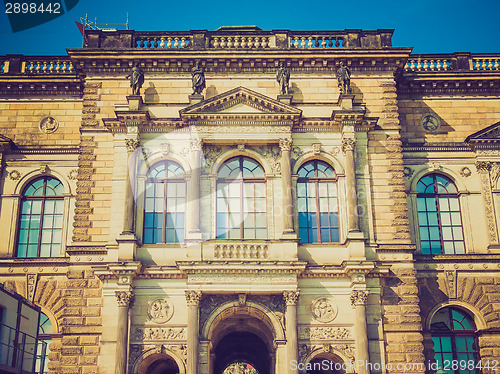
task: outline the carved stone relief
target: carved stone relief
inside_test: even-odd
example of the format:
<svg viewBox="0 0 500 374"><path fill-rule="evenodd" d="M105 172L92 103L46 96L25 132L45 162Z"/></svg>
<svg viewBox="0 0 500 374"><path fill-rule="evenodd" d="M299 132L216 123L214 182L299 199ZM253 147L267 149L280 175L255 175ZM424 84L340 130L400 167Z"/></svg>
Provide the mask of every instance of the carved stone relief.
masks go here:
<svg viewBox="0 0 500 374"><path fill-rule="evenodd" d="M322 340L342 340L351 338L351 332L347 328L333 327L299 327L299 339Z"/></svg>
<svg viewBox="0 0 500 374"><path fill-rule="evenodd" d="M172 317L173 313L173 306L166 299L162 298L157 298L149 302L148 309L148 315L151 320L156 323L164 323L168 321Z"/></svg>
<svg viewBox="0 0 500 374"><path fill-rule="evenodd" d="M312 314L314 318L318 321L323 323L327 323L333 321L337 315L337 307L333 301L326 298L318 298L312 302L311 307Z"/></svg>
<svg viewBox="0 0 500 374"><path fill-rule="evenodd" d="M40 131L45 134L49 134L53 133L58 130L59 125L58 121L54 118L49 116L41 119L38 126Z"/></svg>
<svg viewBox="0 0 500 374"><path fill-rule="evenodd" d="M159 328L153 327L149 328L135 327L131 335L131 341L140 341L163 340L186 340L186 328Z"/></svg>

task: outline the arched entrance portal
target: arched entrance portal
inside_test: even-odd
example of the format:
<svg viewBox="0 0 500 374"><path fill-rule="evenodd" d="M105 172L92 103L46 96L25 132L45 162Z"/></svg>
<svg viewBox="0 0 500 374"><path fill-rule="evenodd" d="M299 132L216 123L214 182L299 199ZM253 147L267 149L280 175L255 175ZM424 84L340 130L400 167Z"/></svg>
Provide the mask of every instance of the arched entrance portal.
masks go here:
<svg viewBox="0 0 500 374"><path fill-rule="evenodd" d="M260 374L269 374L270 364L271 366L269 351L266 345L260 337L252 333L246 332L232 332L224 337L217 345L215 351L214 374L228 374L228 371L236 372L246 369L254 368ZM225 369L232 365L232 367L228 370ZM235 368L236 365L242 368Z"/></svg>
<svg viewBox="0 0 500 374"><path fill-rule="evenodd" d="M283 326L277 314L259 303L248 302L242 307L236 302L229 302L214 310L204 326L203 335L209 343L209 374L245 374L249 373L268 374L275 374L276 361L286 353L286 348L283 344L275 343L285 341Z"/></svg>
<svg viewBox="0 0 500 374"><path fill-rule="evenodd" d="M150 355L144 359L141 363L139 367L138 374L179 374L180 372L179 368L177 364L173 358L168 355L164 353L159 353Z"/></svg>

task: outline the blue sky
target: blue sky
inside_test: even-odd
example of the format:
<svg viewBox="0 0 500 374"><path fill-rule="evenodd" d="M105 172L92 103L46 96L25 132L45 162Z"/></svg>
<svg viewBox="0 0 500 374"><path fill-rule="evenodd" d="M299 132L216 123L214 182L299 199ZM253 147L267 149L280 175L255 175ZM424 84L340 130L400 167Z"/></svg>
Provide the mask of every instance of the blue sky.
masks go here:
<svg viewBox="0 0 500 374"><path fill-rule="evenodd" d="M76 7L60 17L42 25L16 33L12 33L3 5L0 14L0 54L49 55L66 55L66 48L80 48L82 41L75 22L87 13L91 19L97 18L97 23L124 23L128 11L130 28L141 31L206 29L213 30L221 26L236 25L255 25L265 30L278 29L307 30L326 30L394 28L393 46L404 47L414 47L413 53L490 52L500 53L500 35L498 22L500 11L500 0L485 0L478 2L459 0L408 0L348 1L344 0L288 1L256 0L240 1L228 0L216 1L200 0L182 1L80 0Z"/></svg>

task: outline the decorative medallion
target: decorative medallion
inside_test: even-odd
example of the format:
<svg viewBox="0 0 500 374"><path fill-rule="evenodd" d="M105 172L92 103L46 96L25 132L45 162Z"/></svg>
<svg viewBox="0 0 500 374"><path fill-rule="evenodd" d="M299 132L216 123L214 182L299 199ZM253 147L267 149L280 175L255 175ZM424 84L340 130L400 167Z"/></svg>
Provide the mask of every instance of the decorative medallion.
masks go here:
<svg viewBox="0 0 500 374"><path fill-rule="evenodd" d="M406 179L410 179L413 174L413 170L412 169L408 167L404 167L403 171L404 175L404 176Z"/></svg>
<svg viewBox="0 0 500 374"><path fill-rule="evenodd" d="M311 308L313 317L318 321L323 323L327 323L333 321L337 315L337 306L330 300L326 298L319 298L312 302Z"/></svg>
<svg viewBox="0 0 500 374"><path fill-rule="evenodd" d="M433 114L426 114L421 117L420 122L422 127L428 132L433 133L437 132L440 128L441 127L441 123L440 118Z"/></svg>
<svg viewBox="0 0 500 374"><path fill-rule="evenodd" d="M148 315L151 320L156 323L164 323L168 321L172 317L173 313L173 306L169 304L167 300L163 298L158 298L149 302L148 311Z"/></svg>
<svg viewBox="0 0 500 374"><path fill-rule="evenodd" d="M9 178L12 180L19 180L21 178L21 174L20 172L16 170L12 170L9 174Z"/></svg>
<svg viewBox="0 0 500 374"><path fill-rule="evenodd" d="M76 180L78 176L78 169L75 169L71 170L68 174L68 179L72 180Z"/></svg>
<svg viewBox="0 0 500 374"><path fill-rule="evenodd" d="M48 134L53 133L57 130L59 126L58 122L55 118L48 116L49 117L45 117L40 120L38 125L39 129L42 133Z"/></svg>
<svg viewBox="0 0 500 374"><path fill-rule="evenodd" d="M459 172L461 176L465 178L469 177L472 173L470 169L471 168L465 167L464 167L459 171L461 172Z"/></svg>

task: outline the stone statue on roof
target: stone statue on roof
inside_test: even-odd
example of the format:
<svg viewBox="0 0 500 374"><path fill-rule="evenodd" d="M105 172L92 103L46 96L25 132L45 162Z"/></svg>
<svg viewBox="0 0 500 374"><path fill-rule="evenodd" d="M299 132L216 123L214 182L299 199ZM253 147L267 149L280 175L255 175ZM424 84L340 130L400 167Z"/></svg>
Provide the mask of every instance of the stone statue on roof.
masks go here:
<svg viewBox="0 0 500 374"><path fill-rule="evenodd" d="M277 75L276 80L279 82L281 95L289 95L289 87L290 71L286 66L284 62L280 62L278 72L277 70Z"/></svg>
<svg viewBox="0 0 500 374"><path fill-rule="evenodd" d="M203 67L200 66L200 62L198 61L197 60L194 66L191 71L192 75L192 82L193 94L197 94L200 95L205 87L205 80L204 71Z"/></svg>
<svg viewBox="0 0 500 374"><path fill-rule="evenodd" d="M340 89L340 93L343 94L351 94L352 92L350 85L350 78L351 74L350 69L346 66L344 66L343 62L340 62L340 66L336 73L338 81L338 85Z"/></svg>
<svg viewBox="0 0 500 374"><path fill-rule="evenodd" d="M131 74L129 74L126 78L130 78L130 86L132 89L132 95L136 95L139 96L140 94L140 90L144 82L144 73L140 66L139 62L136 62L132 70Z"/></svg>

